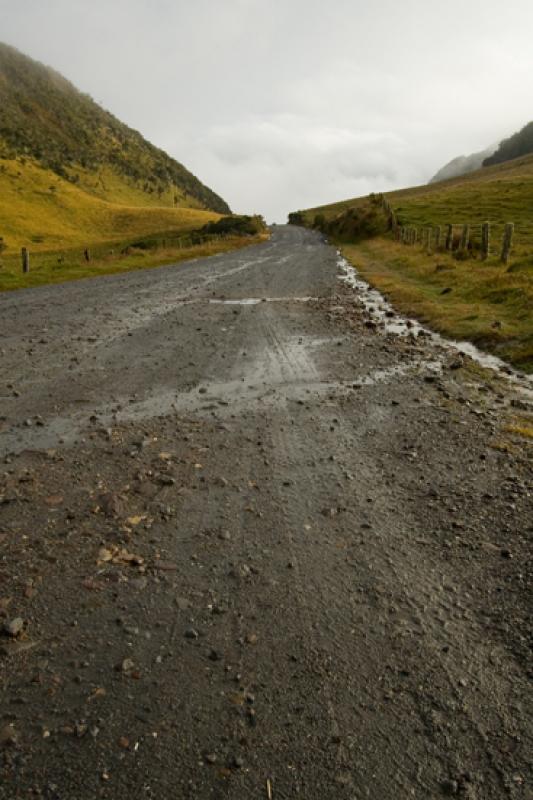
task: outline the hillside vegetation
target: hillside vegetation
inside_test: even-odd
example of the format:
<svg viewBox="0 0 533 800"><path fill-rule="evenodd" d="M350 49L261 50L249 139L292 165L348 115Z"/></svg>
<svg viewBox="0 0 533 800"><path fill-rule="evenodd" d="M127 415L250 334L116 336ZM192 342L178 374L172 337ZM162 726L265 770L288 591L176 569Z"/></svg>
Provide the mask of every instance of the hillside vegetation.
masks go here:
<svg viewBox="0 0 533 800"><path fill-rule="evenodd" d="M379 205L367 197L357 198L299 212L290 216L292 221L321 229L335 241L344 244L343 251L368 280L387 294L402 311L418 317L449 337L469 339L507 359L523 370L533 372L533 155L486 168L462 177L435 184L387 193L386 198L395 213L398 224L425 229L454 224L456 245L464 223L471 225L472 239L469 249L462 253L451 253L425 245L408 246L397 241L388 229L387 220ZM515 222L515 236L509 264L502 264L499 257L503 230L506 222ZM479 250L480 225L487 220L491 223L491 256L481 261Z"/></svg>
<svg viewBox="0 0 533 800"><path fill-rule="evenodd" d="M163 230L186 231L200 227L221 217L216 212L193 208L170 208L114 203L103 200L60 177L30 160L0 160L0 231L6 252L18 251L21 246L28 246L33 252L62 250L78 246L83 248L96 242L111 242Z"/></svg>
<svg viewBox="0 0 533 800"><path fill-rule="evenodd" d="M10 46L0 43L0 157L11 160L19 156L31 157L46 169L104 199L114 201L126 185L130 191L160 205L198 207L229 214L228 205L209 188L204 185L182 165L148 142L137 132L129 128L99 106L88 96L79 92L72 84L55 71L23 55ZM110 192L106 187L106 181L111 183Z"/></svg>
<svg viewBox="0 0 533 800"><path fill-rule="evenodd" d="M180 164L96 104L55 71L24 56L15 49L0 43L0 289L10 289L181 260L244 245L264 231L262 220L256 220L255 230L244 232L245 219L233 217L226 203ZM21 275L20 247L28 247L31 257L30 274ZM207 225L225 225L225 237L198 235ZM186 247L179 237L196 232ZM90 262L84 255L86 249L90 251Z"/></svg>
<svg viewBox="0 0 533 800"><path fill-rule="evenodd" d="M483 161L483 166L490 166L512 160L525 155L533 153L533 122L530 122L519 131L510 137L502 141L495 153L490 156Z"/></svg>

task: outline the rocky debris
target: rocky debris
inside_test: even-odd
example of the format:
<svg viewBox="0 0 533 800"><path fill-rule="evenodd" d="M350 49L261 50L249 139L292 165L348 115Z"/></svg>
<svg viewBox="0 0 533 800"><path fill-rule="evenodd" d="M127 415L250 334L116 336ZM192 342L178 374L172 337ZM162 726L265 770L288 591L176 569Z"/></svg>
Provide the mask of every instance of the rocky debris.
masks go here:
<svg viewBox="0 0 533 800"><path fill-rule="evenodd" d="M24 620L20 616L9 621L4 623L3 628L3 633L8 636L14 638L19 637L22 633L24 629Z"/></svg>
<svg viewBox="0 0 533 800"><path fill-rule="evenodd" d="M122 501L116 493L106 492L98 496L98 505L99 507L107 517L118 517L122 512Z"/></svg>

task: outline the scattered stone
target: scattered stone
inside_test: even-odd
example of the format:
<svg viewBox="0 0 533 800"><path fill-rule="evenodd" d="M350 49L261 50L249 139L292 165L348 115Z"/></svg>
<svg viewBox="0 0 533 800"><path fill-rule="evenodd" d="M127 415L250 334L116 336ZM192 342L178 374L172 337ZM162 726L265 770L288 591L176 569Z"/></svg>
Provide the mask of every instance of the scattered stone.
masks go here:
<svg viewBox="0 0 533 800"><path fill-rule="evenodd" d="M24 622L22 618L19 617L5 623L3 629L5 634L13 638L18 637L22 632L24 628Z"/></svg>
<svg viewBox="0 0 533 800"><path fill-rule="evenodd" d="M0 748L16 745L17 741L17 736L16 731L13 724L10 723L0 728Z"/></svg>
<svg viewBox="0 0 533 800"><path fill-rule="evenodd" d="M459 787L458 782L454 780L446 779L441 782L440 787L444 795L451 796L457 795L459 792Z"/></svg>
<svg viewBox="0 0 533 800"><path fill-rule="evenodd" d="M99 506L106 516L111 517L116 517L121 513L122 507L121 501L117 494L109 492L101 495L98 499Z"/></svg>
<svg viewBox="0 0 533 800"><path fill-rule="evenodd" d="M172 486L176 484L176 479L173 477L169 475L159 475L157 479L159 484L165 486Z"/></svg>
<svg viewBox="0 0 533 800"><path fill-rule="evenodd" d="M133 660L129 658L125 658L122 662L120 669L123 673L127 673L132 671L134 669L135 665Z"/></svg>
<svg viewBox="0 0 533 800"><path fill-rule="evenodd" d="M186 639L192 640L196 640L200 637L198 631L193 628L190 628L186 630L184 635Z"/></svg>

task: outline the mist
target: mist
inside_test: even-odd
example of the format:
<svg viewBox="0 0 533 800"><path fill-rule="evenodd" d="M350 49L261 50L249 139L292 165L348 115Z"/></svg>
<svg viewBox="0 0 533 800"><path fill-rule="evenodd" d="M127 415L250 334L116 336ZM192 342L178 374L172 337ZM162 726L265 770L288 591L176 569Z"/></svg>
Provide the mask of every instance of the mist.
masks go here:
<svg viewBox="0 0 533 800"><path fill-rule="evenodd" d="M451 0L446 6L415 0L385 0L374 6L355 0L332 0L327 8L316 0L271 0L269 4L255 0L198 0L194 4L180 0L95 0L90 4L61 0L30 0L14 5L11 0L0 0L0 39L53 67L110 111L181 162L230 203L236 212L264 214L269 221L284 222L289 211L368 193L424 183L450 158L482 149L518 129L531 118L530 85L533 63L530 33L533 27L533 6L524 0L502 3Z"/></svg>

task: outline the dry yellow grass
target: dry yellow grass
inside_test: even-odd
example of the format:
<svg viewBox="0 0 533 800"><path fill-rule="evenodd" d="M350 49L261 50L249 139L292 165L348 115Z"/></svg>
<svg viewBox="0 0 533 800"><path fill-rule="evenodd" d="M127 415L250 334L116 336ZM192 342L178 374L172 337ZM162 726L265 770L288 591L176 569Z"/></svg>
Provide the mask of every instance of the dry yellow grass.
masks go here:
<svg viewBox="0 0 533 800"><path fill-rule="evenodd" d="M210 221L220 219L220 214L195 208L146 205L152 199L110 171L94 174L86 173L79 187L31 161L18 160L0 160L0 234L9 253L25 245L35 252L62 250L78 246L83 247L96 243L111 242L162 231L184 232L201 227ZM80 187L85 183L88 189L91 181L105 185L107 196L122 201L118 203L102 199Z"/></svg>

